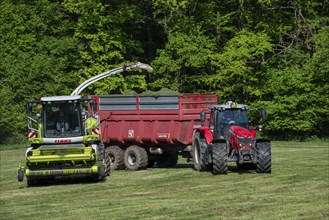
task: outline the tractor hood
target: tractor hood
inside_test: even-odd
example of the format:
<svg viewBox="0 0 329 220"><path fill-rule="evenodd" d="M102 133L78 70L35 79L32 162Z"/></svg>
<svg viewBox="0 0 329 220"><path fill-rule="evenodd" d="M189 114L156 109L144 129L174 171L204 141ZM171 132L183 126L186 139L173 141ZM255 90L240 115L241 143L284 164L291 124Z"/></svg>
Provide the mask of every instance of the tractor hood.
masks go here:
<svg viewBox="0 0 329 220"><path fill-rule="evenodd" d="M234 125L232 126L230 126L229 132L233 134L234 135L235 135L242 137L246 137L244 138L250 137L252 136L252 132L247 129L246 128Z"/></svg>

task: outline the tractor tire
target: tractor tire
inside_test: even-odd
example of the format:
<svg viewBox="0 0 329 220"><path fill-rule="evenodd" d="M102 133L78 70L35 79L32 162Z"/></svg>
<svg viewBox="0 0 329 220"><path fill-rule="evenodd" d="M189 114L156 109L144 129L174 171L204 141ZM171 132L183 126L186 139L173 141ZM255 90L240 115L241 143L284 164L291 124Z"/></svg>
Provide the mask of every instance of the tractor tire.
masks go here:
<svg viewBox="0 0 329 220"><path fill-rule="evenodd" d="M159 168L171 168L175 167L178 161L178 153L176 152L172 153L170 153L162 155L161 156L159 160L157 160L157 164Z"/></svg>
<svg viewBox="0 0 329 220"><path fill-rule="evenodd" d="M259 173L271 173L271 146L269 142L259 142L261 143L257 143L256 147L257 155L257 161L256 172Z"/></svg>
<svg viewBox="0 0 329 220"><path fill-rule="evenodd" d="M227 159L227 155L226 144L224 143L217 143L212 146L212 157L213 163L212 170L212 174L216 175L219 174L227 174L228 170Z"/></svg>
<svg viewBox="0 0 329 220"><path fill-rule="evenodd" d="M207 144L205 140L201 135L199 132L196 132L193 138L192 149L192 154L194 169L198 171L208 171L210 168L209 164L208 166L206 159L207 160L206 156Z"/></svg>
<svg viewBox="0 0 329 220"><path fill-rule="evenodd" d="M106 148L106 154L108 155L110 162L109 160L109 164L107 164L107 168L109 166L111 170L121 170L125 168L124 161L124 152L120 147L116 146L110 146Z"/></svg>
<svg viewBox="0 0 329 220"><path fill-rule="evenodd" d="M145 149L135 145L129 147L125 150L124 157L124 161L125 165L128 170L137 170L144 169L147 167L148 163L148 157L147 153Z"/></svg>

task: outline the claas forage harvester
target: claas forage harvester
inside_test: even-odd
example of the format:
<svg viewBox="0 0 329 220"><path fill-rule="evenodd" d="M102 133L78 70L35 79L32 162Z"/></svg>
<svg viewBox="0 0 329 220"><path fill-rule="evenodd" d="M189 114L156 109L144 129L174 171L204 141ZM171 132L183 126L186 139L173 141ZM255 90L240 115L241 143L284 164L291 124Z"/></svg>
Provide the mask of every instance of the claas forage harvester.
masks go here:
<svg viewBox="0 0 329 220"><path fill-rule="evenodd" d="M80 96L81 91L91 84L114 74L137 68L144 69L152 72L152 68L146 64L140 63L136 63L105 72L89 79L80 85L68 96L60 96L44 97L39 100L28 102L27 108L28 116L28 139L29 145L26 150L25 157L25 164L18 167L18 181L22 181L26 175L28 185L34 185L43 180L55 179L63 177L89 176L98 181L103 181L110 172L110 160L109 155L105 153L104 145L101 140L101 135L100 118L97 110L95 101L92 99L85 99Z"/></svg>

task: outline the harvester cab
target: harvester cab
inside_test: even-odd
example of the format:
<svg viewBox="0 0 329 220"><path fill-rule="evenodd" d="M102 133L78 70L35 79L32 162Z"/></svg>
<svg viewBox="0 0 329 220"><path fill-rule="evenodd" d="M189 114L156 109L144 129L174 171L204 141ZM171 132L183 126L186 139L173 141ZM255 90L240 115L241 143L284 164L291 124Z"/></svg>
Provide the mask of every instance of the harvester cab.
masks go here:
<svg viewBox="0 0 329 220"><path fill-rule="evenodd" d="M88 99L82 99L81 96L57 96L53 97L44 97L37 101L28 102L27 108L28 118L28 141L30 145L27 149L25 154L26 158L26 166L21 166L18 170L18 180L22 182L25 174L26 176L28 185L35 185L43 179L48 179L65 176L80 176L84 175L91 176L97 180L104 180L109 173L109 169L106 168L106 158L104 158L104 147L100 140L100 126L98 114L94 110L95 101Z"/></svg>
<svg viewBox="0 0 329 220"><path fill-rule="evenodd" d="M261 173L271 173L271 158L270 141L266 139L260 139L256 137L257 130L262 130L262 126L258 126L258 129L255 128L249 125L248 112L248 106L230 101L229 102L219 105L210 106L210 117L208 125L205 125L196 130L192 145L192 155L195 169L200 171L205 170L212 170L213 174L226 174L228 170L227 167L227 162L235 162L239 168L252 168ZM266 120L266 111L262 109L261 114L264 121ZM204 112L200 115L200 120L204 122L206 117Z"/></svg>
<svg viewBox="0 0 329 220"><path fill-rule="evenodd" d="M30 145L27 148L25 155L26 163L18 167L18 181L22 181L26 175L28 185L33 185L38 183L42 180L55 179L59 177L92 176L96 181L101 181L106 179L110 172L110 157L105 152L105 147L101 140L100 118L98 114L95 101L92 99L84 99L79 94L88 86L93 83L117 73L137 68L144 69L148 71L153 71L149 65L138 62L130 65L117 68L92 77L81 84L74 90L70 96L62 96L44 97L39 100L28 102L27 106L28 120L28 141Z"/></svg>

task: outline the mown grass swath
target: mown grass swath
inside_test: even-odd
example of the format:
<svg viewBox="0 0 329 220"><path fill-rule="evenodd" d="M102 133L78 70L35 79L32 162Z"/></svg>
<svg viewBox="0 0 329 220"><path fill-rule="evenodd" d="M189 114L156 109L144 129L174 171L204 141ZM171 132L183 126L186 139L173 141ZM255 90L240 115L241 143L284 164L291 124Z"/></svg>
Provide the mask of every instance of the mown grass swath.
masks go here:
<svg viewBox="0 0 329 220"><path fill-rule="evenodd" d="M0 215L1 219L40 219L41 215L45 219L166 219L329 219L329 147L327 142L272 142L272 174L258 174L253 171L237 171L234 164L229 164L229 171L227 175L213 175L209 172L197 172L192 169L193 166L181 158L176 168L169 169L151 168L140 171L113 171L106 182L98 183L83 180L73 181L60 181L36 187L27 187L26 182L18 183L16 177L17 164L24 161L24 149L8 149L0 151Z"/></svg>

